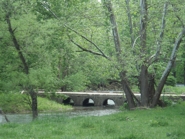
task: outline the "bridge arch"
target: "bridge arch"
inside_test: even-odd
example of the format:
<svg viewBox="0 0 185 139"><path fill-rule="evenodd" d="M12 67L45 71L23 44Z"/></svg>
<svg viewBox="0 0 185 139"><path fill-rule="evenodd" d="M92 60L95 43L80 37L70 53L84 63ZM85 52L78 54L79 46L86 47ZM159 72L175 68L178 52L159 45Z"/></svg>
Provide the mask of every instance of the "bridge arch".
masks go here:
<svg viewBox="0 0 185 139"><path fill-rule="evenodd" d="M64 98L63 103L65 105L74 105L74 100L70 97L69 97L65 99Z"/></svg>
<svg viewBox="0 0 185 139"><path fill-rule="evenodd" d="M82 106L95 106L95 103L93 99L91 98L85 98L83 101Z"/></svg>
<svg viewBox="0 0 185 139"><path fill-rule="evenodd" d="M115 106L116 105L115 100L107 98L107 100L106 98L103 102L103 106Z"/></svg>

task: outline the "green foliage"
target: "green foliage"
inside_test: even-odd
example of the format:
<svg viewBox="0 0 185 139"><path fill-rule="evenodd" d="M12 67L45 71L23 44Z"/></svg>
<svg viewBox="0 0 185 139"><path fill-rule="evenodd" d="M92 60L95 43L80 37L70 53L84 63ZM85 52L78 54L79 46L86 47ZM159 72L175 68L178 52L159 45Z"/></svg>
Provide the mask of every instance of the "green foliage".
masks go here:
<svg viewBox="0 0 185 139"><path fill-rule="evenodd" d="M177 83L179 83L183 84L184 82L184 71L185 73L184 68L184 64L182 63L177 63L175 68L176 74Z"/></svg>
<svg viewBox="0 0 185 139"><path fill-rule="evenodd" d="M169 99L165 99L164 97L163 102L165 106L172 106L173 102L173 101Z"/></svg>
<svg viewBox="0 0 185 139"><path fill-rule="evenodd" d="M28 95L17 93L0 93L0 108L2 108L4 112L9 113L29 113L31 110L30 103L30 99ZM53 101L52 101L47 100L49 99L43 98L38 97L38 109L40 112L44 112L55 111L55 112L59 111L63 111L71 109L71 107L69 106L65 106L57 103Z"/></svg>
<svg viewBox="0 0 185 139"><path fill-rule="evenodd" d="M120 108L120 110L124 110L122 111L127 110L129 109L128 105L129 104L125 102Z"/></svg>
<svg viewBox="0 0 185 139"><path fill-rule="evenodd" d="M116 80L120 81L119 76L119 71L125 71L129 84L136 86L139 84L137 78L139 75L141 65L153 59L158 47L156 40L161 41L161 50L160 55L157 60L150 65L148 69L149 73L155 74L156 82L158 82L169 58L175 40L177 35L181 29L181 22L185 20L184 11L184 7L178 2L172 2L173 6L169 4L167 11L166 24L164 38L160 39L162 13L164 4L167 0L155 1L148 1L149 9L148 7L147 35L146 42L147 46L146 50L142 50L141 42L139 33L140 31L140 10L138 1L130 0L131 15L133 26L133 34L130 33L130 27L127 12L123 1L112 0L112 2L117 22L118 32L120 36L121 50L120 61L117 61L116 54L112 37L112 27L109 22L109 14L103 2L84 0L68 0L63 1L57 0L50 0L44 1L40 0L20 1L2 0L0 3L0 53L0 91L4 91L19 90L31 87L35 89L44 89L47 91L53 91L65 86L67 91L83 91L87 89L87 85L91 89L97 89L92 86L107 85L109 80ZM178 83L183 83L183 76L184 49L182 48L177 56L180 62L175 69ZM16 50L4 16L10 12L10 19L14 34L20 46L20 50ZM29 69L29 74L26 76L24 66L20 59L19 52L22 52ZM176 83L175 77L169 76L166 82L167 85L174 86ZM132 35L134 36L134 47L130 40ZM100 57L103 52L108 58ZM177 20L177 15L181 15L181 20ZM92 52L100 54L98 56L92 54ZM79 45L74 45L73 41ZM83 49L77 46L81 46Z"/></svg>
<svg viewBox="0 0 185 139"><path fill-rule="evenodd" d="M72 109L71 106L65 106L61 104L56 103L58 102L48 100L45 98L43 98L39 97L38 100L38 108L39 112L62 112L67 110L71 110Z"/></svg>
<svg viewBox="0 0 185 139"><path fill-rule="evenodd" d="M0 107L4 110L2 111L7 112L16 113L29 111L31 110L28 104L24 103L25 99L24 101L24 96L19 94L13 93L1 93L0 96Z"/></svg>
<svg viewBox="0 0 185 139"><path fill-rule="evenodd" d="M81 72L77 72L76 74L73 74L68 77L65 79L64 78L64 83L66 83L67 89L69 91L78 91L85 90L86 88L86 86L88 83L87 77Z"/></svg>
<svg viewBox="0 0 185 139"><path fill-rule="evenodd" d="M176 78L173 76L168 76L168 77L165 84L171 86L175 86L176 84Z"/></svg>
<svg viewBox="0 0 185 139"><path fill-rule="evenodd" d="M171 86L165 86L163 90L164 93L171 93L180 94L184 94L185 92L185 88L183 85L182 87L176 86L175 87Z"/></svg>

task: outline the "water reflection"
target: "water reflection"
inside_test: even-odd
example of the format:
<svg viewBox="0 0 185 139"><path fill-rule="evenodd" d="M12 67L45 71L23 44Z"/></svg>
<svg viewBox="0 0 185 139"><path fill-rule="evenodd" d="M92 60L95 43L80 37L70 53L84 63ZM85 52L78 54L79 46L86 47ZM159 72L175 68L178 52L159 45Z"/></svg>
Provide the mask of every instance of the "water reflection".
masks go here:
<svg viewBox="0 0 185 139"><path fill-rule="evenodd" d="M76 108L72 111L65 113L73 117L76 116L101 116L108 115L119 112L119 109L114 107L110 107L112 106L108 107L74 107Z"/></svg>
<svg viewBox="0 0 185 139"><path fill-rule="evenodd" d="M11 123L27 123L31 121L32 121L32 115L30 114L6 114L7 117ZM0 123L7 123L7 122L4 116L1 115L2 119Z"/></svg>
<svg viewBox="0 0 185 139"><path fill-rule="evenodd" d="M0 123L2 123L3 117L0 113Z"/></svg>
<svg viewBox="0 0 185 139"><path fill-rule="evenodd" d="M66 112L49 113L39 113L39 119L41 119L47 116L66 116L70 117L85 116L99 116L108 115L119 112L119 110L118 108L109 106L110 107L74 107L74 110ZM28 123L32 121L32 115L30 114L7 114L7 118L9 119L11 123ZM6 123L6 122L5 118L1 115L0 116L0 123Z"/></svg>

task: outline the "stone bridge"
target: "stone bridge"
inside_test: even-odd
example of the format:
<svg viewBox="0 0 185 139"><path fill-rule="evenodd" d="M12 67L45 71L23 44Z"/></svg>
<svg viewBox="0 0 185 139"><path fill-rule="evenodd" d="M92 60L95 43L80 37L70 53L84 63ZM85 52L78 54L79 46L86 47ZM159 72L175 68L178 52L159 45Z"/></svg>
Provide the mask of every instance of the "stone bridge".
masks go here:
<svg viewBox="0 0 185 139"><path fill-rule="evenodd" d="M119 106L123 105L123 104L126 100L126 99L123 93L119 92L120 93L108 92L58 92L54 93L58 96L59 96L65 95L67 99L63 99L55 97L55 98L53 97L57 102L67 104L71 104L75 106L103 106L110 105ZM41 94L41 92L38 93ZM44 94L43 92L42 94Z"/></svg>
<svg viewBox="0 0 185 139"><path fill-rule="evenodd" d="M123 92L119 91L115 91L117 92L57 92L53 93L56 94L52 97L51 98L59 103L70 104L76 106L104 106L109 105L120 106L124 104L125 101L126 103L126 98ZM174 94L162 94L161 97L161 99L166 98L173 101L177 101L181 99L181 100L185 100L185 94L178 95ZM40 91L39 90L38 95L43 96L47 95L47 93L42 92L44 91ZM138 93L134 95L139 99L140 99L140 94ZM66 99L64 99L64 97L65 96ZM63 97L59 97L62 96L63 96Z"/></svg>

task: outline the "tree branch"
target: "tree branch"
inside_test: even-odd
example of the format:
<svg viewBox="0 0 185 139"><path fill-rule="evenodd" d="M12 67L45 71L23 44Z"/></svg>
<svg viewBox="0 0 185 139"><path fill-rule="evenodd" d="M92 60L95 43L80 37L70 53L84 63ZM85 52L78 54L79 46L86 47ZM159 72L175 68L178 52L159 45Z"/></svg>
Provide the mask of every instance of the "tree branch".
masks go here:
<svg viewBox="0 0 185 139"><path fill-rule="evenodd" d="M159 40L158 38L156 42L157 44L157 49L155 54L150 57L148 61L149 65L150 65L155 61L156 61L160 53L161 49L161 43L164 35L165 25L166 27L166 22L165 18L167 13L168 2L167 1L164 5L163 11L162 22L161 27L161 31L159 35Z"/></svg>
<svg viewBox="0 0 185 139"><path fill-rule="evenodd" d="M10 19L10 13L7 13L6 16L6 21L8 25L9 32L12 38L12 40L17 51L19 55L20 60L21 60L24 67L24 70L27 75L29 72L29 68L25 58L23 55L22 50L21 52L21 48L14 33L14 32L16 28L13 30L12 27Z"/></svg>
<svg viewBox="0 0 185 139"><path fill-rule="evenodd" d="M88 52L95 55L102 56L105 58L111 60L109 58L104 55L103 55L100 53L95 52L82 47L83 46L81 46L73 41L73 40L70 41L83 51Z"/></svg>
<svg viewBox="0 0 185 139"><path fill-rule="evenodd" d="M6 121L6 122L10 122L6 115L3 111L3 110L0 109L0 115L1 113L4 117Z"/></svg>
<svg viewBox="0 0 185 139"><path fill-rule="evenodd" d="M134 48L136 43L137 39L140 38L141 35L140 35L137 37L136 38L133 43L132 48Z"/></svg>
<svg viewBox="0 0 185 139"><path fill-rule="evenodd" d="M88 42L92 44L101 54L101 56L105 57L105 58L109 59L104 53L96 44L86 37L78 32L67 25L65 24L63 24L64 26L65 27L78 35L84 39ZM43 7L47 10L52 13L52 14L57 20L61 21L59 17L48 7L45 6L44 3L41 3Z"/></svg>
<svg viewBox="0 0 185 139"><path fill-rule="evenodd" d="M183 22L179 16L179 15L176 14L176 10L177 11L172 3L173 10L175 14L175 15L180 22L183 28L184 27L185 27L184 23Z"/></svg>
<svg viewBox="0 0 185 139"><path fill-rule="evenodd" d="M131 14L130 9L130 5L129 7L130 0L125 0L127 13L128 18L129 22L130 29L131 41L132 47L134 44L134 38L133 27Z"/></svg>

